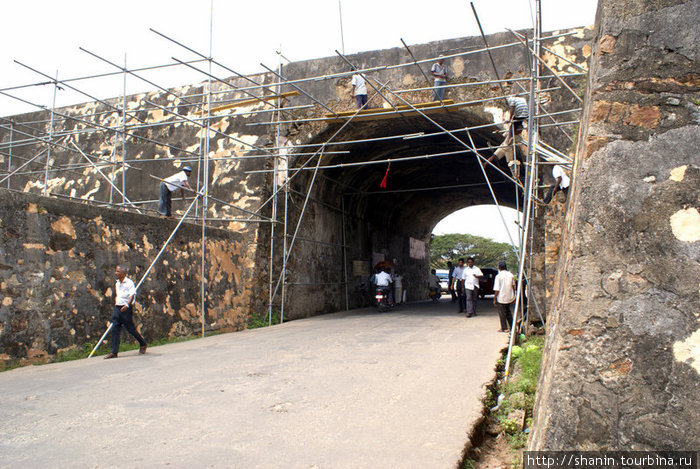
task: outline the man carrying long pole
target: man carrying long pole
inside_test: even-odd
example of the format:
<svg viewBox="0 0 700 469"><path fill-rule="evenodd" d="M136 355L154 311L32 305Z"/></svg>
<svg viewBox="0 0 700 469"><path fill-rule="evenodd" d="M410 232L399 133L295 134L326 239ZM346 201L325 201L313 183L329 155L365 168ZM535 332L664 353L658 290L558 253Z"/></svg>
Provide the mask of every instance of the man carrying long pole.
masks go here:
<svg viewBox="0 0 700 469"><path fill-rule="evenodd" d="M115 269L115 275L117 279L115 286L115 305L111 321L112 341L111 339L112 352L103 358L108 359L117 358L119 350L121 329L122 325L140 344L139 354L145 354L147 348L147 344L136 328L133 322L133 306L135 298L136 289L132 280L128 278L126 268L118 265Z"/></svg>

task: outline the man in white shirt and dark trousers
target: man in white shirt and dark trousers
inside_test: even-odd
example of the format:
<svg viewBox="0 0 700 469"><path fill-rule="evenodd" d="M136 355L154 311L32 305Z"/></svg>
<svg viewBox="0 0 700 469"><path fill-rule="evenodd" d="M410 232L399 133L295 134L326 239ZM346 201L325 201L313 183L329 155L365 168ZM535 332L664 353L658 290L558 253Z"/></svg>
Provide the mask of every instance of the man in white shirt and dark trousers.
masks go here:
<svg viewBox="0 0 700 469"><path fill-rule="evenodd" d="M431 72L434 78L433 101L442 101L444 97L447 74L447 70L444 64L444 59L443 55L440 55L437 62L432 65Z"/></svg>
<svg viewBox="0 0 700 469"><path fill-rule="evenodd" d="M466 307L465 304L465 297L463 285L464 284L463 280L464 264L464 259L460 258L458 261L458 266L454 268L453 274L452 289L456 292L458 303L459 309L459 313L463 313Z"/></svg>
<svg viewBox="0 0 700 469"><path fill-rule="evenodd" d="M512 326L512 315L511 306L515 300L516 291L515 284L515 280L513 274L508 271L505 262L501 261L498 266L499 272L495 278L494 283L494 304L498 309L501 328L498 332L508 332Z"/></svg>
<svg viewBox="0 0 700 469"><path fill-rule="evenodd" d="M158 211L162 216L171 217L171 202L172 192L176 191L179 187L184 202L185 199L185 193L184 188L193 190L188 182L188 178L192 171L191 167L187 166L184 166L181 171L163 180L160 185L160 189Z"/></svg>
<svg viewBox="0 0 700 469"><path fill-rule="evenodd" d="M474 262L473 258L468 258L467 262L467 266L464 270L462 275L464 282L464 293L466 301L466 317L468 318L476 316L476 306L478 298L479 279L483 277L483 273L479 268L474 266Z"/></svg>
<svg viewBox="0 0 700 469"><path fill-rule="evenodd" d="M356 104L357 109L361 109L365 107L368 101L367 94L366 83L363 77L359 73L355 73L352 77L352 82L353 94L355 98ZM356 71L355 67L352 67L352 71Z"/></svg>
<svg viewBox="0 0 700 469"><path fill-rule="evenodd" d="M136 328L133 322L132 311L136 290L133 281L126 277L127 272L125 268L121 266L117 266L115 270L115 275L117 279L115 286L115 292L116 298L113 313L111 320L112 324L111 339L112 352L103 358L108 359L117 358L119 350L120 340L121 326L124 326L129 333L136 338L140 345L139 354L144 354L147 348L147 344Z"/></svg>

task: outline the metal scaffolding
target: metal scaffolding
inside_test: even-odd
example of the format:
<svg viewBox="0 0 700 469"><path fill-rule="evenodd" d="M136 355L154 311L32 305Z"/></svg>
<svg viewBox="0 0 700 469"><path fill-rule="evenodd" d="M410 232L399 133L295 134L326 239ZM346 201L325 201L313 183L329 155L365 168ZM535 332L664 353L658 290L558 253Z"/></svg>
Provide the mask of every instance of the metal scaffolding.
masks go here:
<svg viewBox="0 0 700 469"><path fill-rule="evenodd" d="M536 0L535 24L530 38L511 30L513 42L490 47L473 4L472 9L483 40L483 48L444 55L446 59L488 54L496 79L447 84L446 89L458 90L481 86L499 87L487 97L454 103L446 100L426 104L412 102L407 96L433 91L430 79L421 66L437 59L433 57L418 58L403 39L399 39L408 56L404 63L362 68L337 51L339 58L357 70L289 80L285 75L280 46L277 70L261 65L265 70L262 81L240 73L213 59L213 0L209 28L209 54L204 54L152 28L151 32L197 57L188 61L173 57L171 63L128 69L125 54L123 67L82 47L83 52L117 70L105 73L59 80L58 70L55 78L17 61L48 81L0 89L0 95L26 103L47 113L48 118L26 121L0 117L0 126L9 137L0 142L0 154L7 157L7 168L0 169L0 183L7 181L6 188L11 191L13 176L44 178L35 184L43 195L77 200L72 196L51 192L51 173L93 170L109 184L109 200L79 199L83 203L153 214L147 206L154 200L131 200L125 174L132 169L162 182L163 178L144 169L143 164L159 161L197 162L197 182L187 209L182 211L179 222L145 274L151 271L182 222L201 223L201 335L205 336L207 319L206 246L208 224L229 223L258 224L260 231L269 228L269 250L267 310L268 324L273 325L273 305L279 305L280 322L284 321L287 286L308 283L287 281L290 257L297 242L320 243L299 235L309 202L324 203L311 197L319 179L330 179L322 173L328 170L415 160L430 161L459 154L472 155L478 163L484 180L479 184L487 187L510 237L493 185L512 184L521 217L518 239L510 241L519 260L517 296L510 342L511 346L531 307L544 322L531 288L532 259L535 219L540 202L537 193L540 167L557 163L570 168L572 158L540 139L540 128L555 127L571 142L575 141L565 127L578 124L579 107L549 113L540 101L542 93L560 89L570 92L576 101L582 101L564 78L585 75L586 69L542 45L542 41L563 37L573 33L542 36L540 0ZM504 127L506 121L449 129L430 116L468 106L495 106L510 94L528 96L527 149L523 164L525 170L522 180L503 170L484 156L503 146L476 144L473 135L474 130ZM220 161L238 162L258 158L267 164L264 170L248 170L245 174L261 173L271 178L270 195L253 209L239 206L236 200L222 200L211 195L209 164ZM362 144L429 138L441 135L455 141L460 150L372 160L324 163L324 157L349 153L346 147ZM382 110L339 112L305 89L305 85L346 79L355 73L362 75L373 90L371 100L380 100L386 105ZM434 127L434 131L345 140L337 139L350 123L381 117L404 119L406 114L419 118ZM270 118L246 124L269 129L273 145L258 146L216 127L215 122L253 115ZM147 77L150 72L168 68L193 70L203 75L202 92L164 88ZM492 54L496 50L526 48L529 72L527 76L501 78ZM283 126L298 126L337 123L337 129L322 143L291 144L282 134ZM195 149L144 135L145 130L184 124L199 129L199 143ZM375 79L373 74L406 67L417 68L427 83L424 87L400 89ZM106 110L79 114L56 108L56 93L66 88L101 104ZM99 99L78 88L88 80L122 76L122 92L118 99ZM162 105L145 98L140 106L128 106L127 79L135 79L165 93L170 104ZM341 273L345 307L349 309L346 195L359 193L349 187L336 210L342 217L342 244L343 265ZM178 157L141 158L129 153L129 142L146 142ZM22 98L15 93L29 88L53 86L51 107ZM95 134L104 135L104 139L113 142L109 154L91 154L79 140ZM240 147L236 155L217 157L210 147L212 134ZM540 57L543 50L577 69L571 73L558 73ZM297 220L290 220L290 196L303 197ZM466 184L387 191L382 193L412 192L472 186ZM221 216L211 207L215 205L242 212L240 216ZM306 191L297 191L291 184L303 174L308 175ZM17 154L18 149L39 146L40 150L31 159ZM86 162L57 161L60 153L79 156ZM158 111L163 117L155 122L146 122L141 116ZM498 173L504 181L490 181L486 166ZM557 86L543 89L542 82L555 78ZM301 103L292 105L288 101L297 94ZM230 78L246 83L235 87ZM518 155L514 137L511 150ZM523 296L530 300L523 309ZM247 109L256 104L263 109ZM503 84L513 86L509 93ZM219 74L233 74L223 79ZM197 66L205 62L206 70ZM277 269L275 259L282 260Z"/></svg>

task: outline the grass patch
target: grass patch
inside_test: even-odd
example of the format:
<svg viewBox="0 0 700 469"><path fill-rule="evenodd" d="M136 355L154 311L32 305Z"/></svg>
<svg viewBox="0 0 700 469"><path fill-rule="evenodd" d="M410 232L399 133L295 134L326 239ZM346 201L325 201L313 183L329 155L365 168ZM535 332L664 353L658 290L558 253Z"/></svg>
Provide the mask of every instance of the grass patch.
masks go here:
<svg viewBox="0 0 700 469"><path fill-rule="evenodd" d="M520 467L521 451L526 445L532 421L536 390L541 368L542 352L544 344L544 336L532 336L518 346L514 346L512 353L513 366L507 383L500 382L496 390L487 395L486 404L494 404L491 408L495 407L499 395L503 395L500 405L492 414L499 426L508 443L510 449L514 455L514 467Z"/></svg>
<svg viewBox="0 0 700 469"><path fill-rule="evenodd" d="M88 342L69 350L59 352L56 356L51 358L47 363L65 362L87 358L92 350L95 346L96 342ZM199 335L195 335L185 337L161 338L148 343L148 348L169 344L192 340L202 337ZM269 326L269 318L267 314L254 314L249 319L247 325L247 329L253 329ZM0 362L0 372L18 368L30 364L18 359L13 359ZM119 353L135 350L139 349L139 343L130 341L129 342L121 341L119 349ZM105 355L111 352L111 346L103 342L93 356ZM272 316L272 325L280 324L280 315L279 311L273 311ZM205 337L217 335L232 331L228 330L220 330L205 333ZM46 364L44 363L32 363L36 365Z"/></svg>
<svg viewBox="0 0 700 469"><path fill-rule="evenodd" d="M87 358L94 347L96 343L85 343L81 347L77 347L71 350L59 352L55 358L51 361L52 363L69 361ZM200 336L190 336L186 337L162 338L147 343L149 348L167 344L183 342L200 338ZM138 343L132 343L121 341L119 349L119 353L138 349L140 347ZM108 345L103 342L93 356L105 355L111 352L111 345ZM205 336L210 335L205 333Z"/></svg>
<svg viewBox="0 0 700 469"><path fill-rule="evenodd" d="M258 328L267 327L270 325L270 316L266 313L254 313L249 317L247 325L247 329L254 329ZM280 312L272 310L271 324L276 325L280 324Z"/></svg>

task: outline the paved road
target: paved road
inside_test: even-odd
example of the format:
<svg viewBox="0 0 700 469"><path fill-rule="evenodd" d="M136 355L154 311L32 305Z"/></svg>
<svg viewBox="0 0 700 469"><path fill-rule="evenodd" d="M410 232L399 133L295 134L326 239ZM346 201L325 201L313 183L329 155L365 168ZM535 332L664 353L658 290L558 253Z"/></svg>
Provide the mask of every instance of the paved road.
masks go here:
<svg viewBox="0 0 700 469"><path fill-rule="evenodd" d="M447 299L438 304L416 303L382 315L370 310L331 314L272 327L151 348L144 357L128 351L115 360L90 359L0 372L0 467L110 467L357 468L452 468L458 462L469 428L479 415L483 384L492 378L494 365L507 338L498 329L497 315L484 300L479 317L467 319L457 314Z"/></svg>

